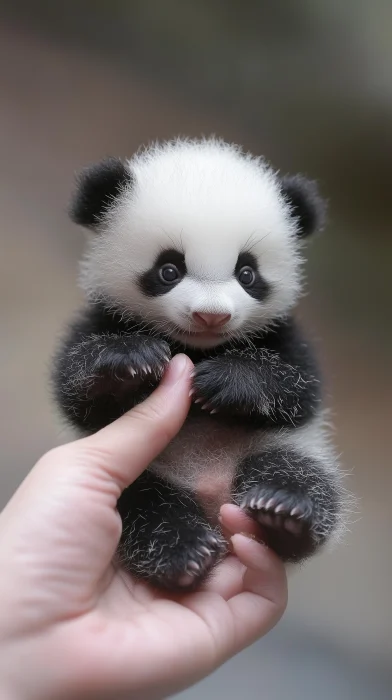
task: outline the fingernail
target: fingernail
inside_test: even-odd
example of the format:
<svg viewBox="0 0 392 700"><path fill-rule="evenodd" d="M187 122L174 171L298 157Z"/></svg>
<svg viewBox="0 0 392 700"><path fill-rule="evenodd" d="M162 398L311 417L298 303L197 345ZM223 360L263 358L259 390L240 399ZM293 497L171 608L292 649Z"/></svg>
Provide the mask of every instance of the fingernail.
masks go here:
<svg viewBox="0 0 392 700"><path fill-rule="evenodd" d="M182 377L187 367L189 367L189 361L186 355L182 354L177 354L170 362L165 372L161 385L167 387L174 386Z"/></svg>
<svg viewBox="0 0 392 700"><path fill-rule="evenodd" d="M237 534L239 534L250 539L256 540L256 537L251 533L246 532L242 531L241 532Z"/></svg>
<svg viewBox="0 0 392 700"><path fill-rule="evenodd" d="M243 537L247 539L250 539L264 546L267 546L265 542L260 539L259 539L254 535L252 533L246 532L242 532L238 533L231 538L238 536L238 535Z"/></svg>

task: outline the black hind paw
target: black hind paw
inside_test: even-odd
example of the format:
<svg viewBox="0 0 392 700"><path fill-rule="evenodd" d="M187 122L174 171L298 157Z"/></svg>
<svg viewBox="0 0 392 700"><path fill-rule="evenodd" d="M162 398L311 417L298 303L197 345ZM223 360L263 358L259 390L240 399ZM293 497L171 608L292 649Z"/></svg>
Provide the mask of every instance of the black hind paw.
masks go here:
<svg viewBox="0 0 392 700"><path fill-rule="evenodd" d="M276 552L279 557L286 561L296 562L309 556L317 546L312 533L314 510L311 500L305 495L272 485L265 485L261 484L250 489L241 503L241 507L255 520L260 524L265 535L267 545Z"/></svg>
<svg viewBox="0 0 392 700"><path fill-rule="evenodd" d="M227 546L221 535L214 531L205 529L197 531L188 532L187 542L179 543L170 550L164 560L159 562L154 573L150 578L151 582L159 587L174 591L187 591L194 590L205 578L226 552Z"/></svg>

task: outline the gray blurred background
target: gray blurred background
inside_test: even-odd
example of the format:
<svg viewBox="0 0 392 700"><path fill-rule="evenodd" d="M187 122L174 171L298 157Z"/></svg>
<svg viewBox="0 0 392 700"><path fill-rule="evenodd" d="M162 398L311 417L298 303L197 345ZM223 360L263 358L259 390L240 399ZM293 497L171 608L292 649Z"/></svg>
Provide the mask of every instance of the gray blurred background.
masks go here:
<svg viewBox="0 0 392 700"><path fill-rule="evenodd" d="M49 398L47 379L49 362L56 338L81 298L76 286L77 262L83 248L83 234L68 222L66 208L76 169L105 155L128 156L140 145L154 138L215 133L264 155L283 172L301 172L318 179L324 195L330 200L329 232L309 246L309 292L299 311L318 343L336 428L335 439L350 477L349 485L359 498L359 511L344 544L337 551L314 560L291 579L289 611L275 631L180 698L234 698L371 700L390 698L392 647L391 579L392 475L389 441L391 413L392 189L392 5L389 0L262 1L209 0L69 0L63 3L3 0L0 11L0 233L1 389L2 393L0 499L1 508L36 460L47 448L71 438L59 422Z"/></svg>

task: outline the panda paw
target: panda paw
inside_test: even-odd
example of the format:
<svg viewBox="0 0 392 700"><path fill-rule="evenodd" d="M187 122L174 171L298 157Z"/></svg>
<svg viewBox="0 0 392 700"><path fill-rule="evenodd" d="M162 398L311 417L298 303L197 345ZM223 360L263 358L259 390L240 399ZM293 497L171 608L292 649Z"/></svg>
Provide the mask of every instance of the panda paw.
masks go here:
<svg viewBox="0 0 392 700"><path fill-rule="evenodd" d="M186 540L182 543L178 543L176 547L172 549L164 561L158 562L154 573L148 577L152 584L173 592L188 592L196 589L206 578L213 568L223 557L227 550L227 545L220 533L206 528L198 528L188 533Z"/></svg>
<svg viewBox="0 0 392 700"><path fill-rule="evenodd" d="M171 358L168 344L161 340L146 336L137 335L133 336L117 336L107 338L104 346L98 354L93 367L94 374L139 384L147 380L159 380Z"/></svg>
<svg viewBox="0 0 392 700"><path fill-rule="evenodd" d="M193 382L190 394L192 397L193 403L199 405L200 409L207 413L214 414L219 412L230 413L236 409L236 398L232 383L228 369L228 363L225 357L216 358L205 360L196 365L193 374Z"/></svg>
<svg viewBox="0 0 392 700"><path fill-rule="evenodd" d="M288 489L268 484L261 484L250 489L241 503L241 508L261 526L267 544L283 561L292 562L297 562L311 555L316 546L313 534L314 519L315 517L313 505L309 497L303 494L293 492Z"/></svg>
<svg viewBox="0 0 392 700"><path fill-rule="evenodd" d="M143 379L150 376L158 380L162 377L163 373L171 358L169 346L163 341L159 341L155 339L150 339L153 341L137 349L137 352L132 352L127 365L127 372L133 377L137 376Z"/></svg>

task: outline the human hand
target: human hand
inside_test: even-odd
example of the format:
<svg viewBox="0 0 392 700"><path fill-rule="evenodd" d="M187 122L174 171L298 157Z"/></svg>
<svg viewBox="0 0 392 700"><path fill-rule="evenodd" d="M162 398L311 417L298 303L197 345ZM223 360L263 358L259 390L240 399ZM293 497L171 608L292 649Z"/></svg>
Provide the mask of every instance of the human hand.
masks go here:
<svg viewBox="0 0 392 700"><path fill-rule="evenodd" d="M0 683L4 700L146 699L163 698L196 682L273 627L283 614L286 602L286 581L284 567L275 555L256 541L237 534L231 539L235 555L231 555L217 567L214 577L199 592L175 596L155 591L121 571L112 561L122 530L116 504L121 491L133 481L178 432L188 412L191 362L179 354L171 363L158 389L144 402L118 420L94 435L52 450L38 462L0 515ZM229 534L248 529L247 517L235 507L227 505L221 509L222 525Z"/></svg>

